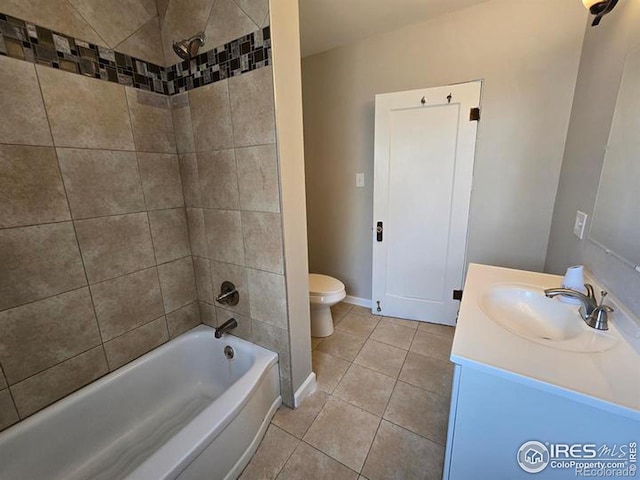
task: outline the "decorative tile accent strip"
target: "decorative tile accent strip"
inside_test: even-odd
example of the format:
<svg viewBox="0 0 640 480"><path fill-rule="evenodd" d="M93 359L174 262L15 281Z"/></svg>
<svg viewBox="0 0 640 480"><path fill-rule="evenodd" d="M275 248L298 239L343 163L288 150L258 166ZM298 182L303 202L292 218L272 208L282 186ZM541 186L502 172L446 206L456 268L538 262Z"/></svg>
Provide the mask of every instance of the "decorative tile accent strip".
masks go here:
<svg viewBox="0 0 640 480"><path fill-rule="evenodd" d="M170 95L180 93L263 67L271 64L271 43L269 26L232 41L224 45L202 53L188 61L184 61L167 68L148 62L50 30L16 18L0 13L0 55L7 56L143 90Z"/></svg>

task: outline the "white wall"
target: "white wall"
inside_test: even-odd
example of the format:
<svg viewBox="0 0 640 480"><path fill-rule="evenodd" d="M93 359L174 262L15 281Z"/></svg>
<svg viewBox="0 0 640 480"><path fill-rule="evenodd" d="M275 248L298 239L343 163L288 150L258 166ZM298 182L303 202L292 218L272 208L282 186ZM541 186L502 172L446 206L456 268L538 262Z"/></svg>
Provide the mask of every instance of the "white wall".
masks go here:
<svg viewBox="0 0 640 480"><path fill-rule="evenodd" d="M333 275L345 282L349 294L367 299L371 294L371 249L374 111L375 94L484 79L482 118L479 128L470 221L468 261L536 270L541 270L544 265L555 196L572 102L587 13L579 0L493 0L458 12L303 59L303 83L305 150L310 271ZM366 189L355 188L356 172L366 173Z"/></svg>

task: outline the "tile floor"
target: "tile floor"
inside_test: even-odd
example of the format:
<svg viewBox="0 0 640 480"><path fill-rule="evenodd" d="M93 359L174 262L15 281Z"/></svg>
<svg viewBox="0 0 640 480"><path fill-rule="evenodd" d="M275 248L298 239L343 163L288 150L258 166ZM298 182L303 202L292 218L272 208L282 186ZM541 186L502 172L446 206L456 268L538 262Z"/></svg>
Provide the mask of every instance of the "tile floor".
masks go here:
<svg viewBox="0 0 640 480"><path fill-rule="evenodd" d="M422 323L372 315L366 308L340 303L333 308L335 333L326 339L312 338L313 370L317 374L318 390L295 411L282 407L275 416L255 456L242 474L241 479L350 479L359 480L420 479L441 479L442 473L453 366L448 360L454 328L434 324Z"/></svg>

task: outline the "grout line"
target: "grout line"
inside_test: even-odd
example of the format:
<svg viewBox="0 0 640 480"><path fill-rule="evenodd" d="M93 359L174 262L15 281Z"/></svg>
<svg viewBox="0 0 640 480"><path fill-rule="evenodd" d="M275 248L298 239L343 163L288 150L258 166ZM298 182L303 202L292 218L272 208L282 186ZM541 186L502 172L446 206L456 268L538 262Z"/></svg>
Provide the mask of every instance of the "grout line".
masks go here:
<svg viewBox="0 0 640 480"><path fill-rule="evenodd" d="M85 21L87 25L97 36L99 38L104 42L105 48L111 48L103 37L97 31L93 26L77 8L70 1L66 0L65 0L65 4L66 3L74 10L75 10L78 15ZM92 42L86 41L88 42L86 43L94 43ZM71 35L66 35L69 36ZM82 40L84 39L79 39Z"/></svg>

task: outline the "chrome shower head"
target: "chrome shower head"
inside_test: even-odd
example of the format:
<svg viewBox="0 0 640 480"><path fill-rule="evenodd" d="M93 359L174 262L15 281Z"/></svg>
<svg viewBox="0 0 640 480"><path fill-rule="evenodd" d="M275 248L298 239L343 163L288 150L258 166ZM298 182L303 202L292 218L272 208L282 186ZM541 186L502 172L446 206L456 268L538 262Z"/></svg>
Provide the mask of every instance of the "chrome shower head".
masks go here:
<svg viewBox="0 0 640 480"><path fill-rule="evenodd" d="M185 39L178 42L173 42L173 50L178 56L184 60L189 60L197 54L199 49L205 42L205 36L203 32L201 32L188 39Z"/></svg>

